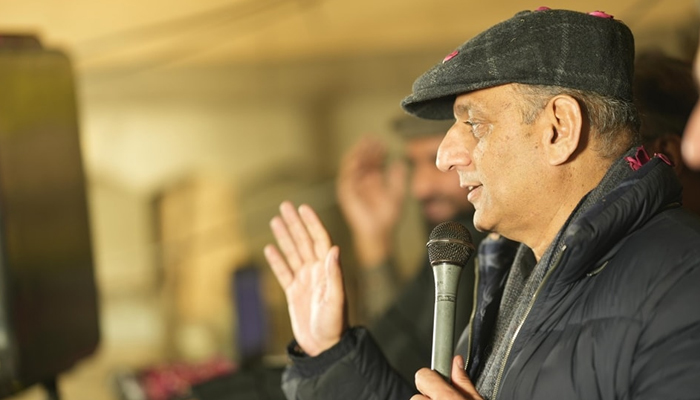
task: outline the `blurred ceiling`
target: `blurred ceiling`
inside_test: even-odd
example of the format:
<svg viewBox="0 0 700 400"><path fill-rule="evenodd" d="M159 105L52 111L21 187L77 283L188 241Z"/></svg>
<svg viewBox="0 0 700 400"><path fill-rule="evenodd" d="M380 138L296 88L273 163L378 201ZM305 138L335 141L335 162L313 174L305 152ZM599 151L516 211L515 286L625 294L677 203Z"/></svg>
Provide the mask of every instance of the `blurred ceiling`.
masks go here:
<svg viewBox="0 0 700 400"><path fill-rule="evenodd" d="M47 46L60 48L70 53L78 70L90 71L148 65L162 67L185 67L240 64L266 64L297 60L422 51L453 48L480 31L524 9L536 8L542 4L518 0L485 1L477 0L200 0L0 0L0 32L37 34ZM697 15L697 2L693 0L560 0L549 2L548 6L583 11L603 10L626 22L636 32L656 24L675 25Z"/></svg>

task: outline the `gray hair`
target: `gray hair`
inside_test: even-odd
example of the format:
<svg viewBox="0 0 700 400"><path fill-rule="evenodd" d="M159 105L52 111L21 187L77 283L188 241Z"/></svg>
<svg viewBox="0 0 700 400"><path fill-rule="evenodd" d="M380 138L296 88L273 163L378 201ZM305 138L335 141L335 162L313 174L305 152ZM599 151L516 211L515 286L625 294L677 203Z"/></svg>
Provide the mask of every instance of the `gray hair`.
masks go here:
<svg viewBox="0 0 700 400"><path fill-rule="evenodd" d="M524 124L532 124L551 98L557 95L567 95L572 97L580 104L584 116L598 139L597 144L594 148L603 158L610 159L618 157L632 146L640 143L639 132L640 122L638 113L634 103L620 99L604 96L593 92L555 86L514 84L516 91L523 96L525 103L522 107L522 119Z"/></svg>

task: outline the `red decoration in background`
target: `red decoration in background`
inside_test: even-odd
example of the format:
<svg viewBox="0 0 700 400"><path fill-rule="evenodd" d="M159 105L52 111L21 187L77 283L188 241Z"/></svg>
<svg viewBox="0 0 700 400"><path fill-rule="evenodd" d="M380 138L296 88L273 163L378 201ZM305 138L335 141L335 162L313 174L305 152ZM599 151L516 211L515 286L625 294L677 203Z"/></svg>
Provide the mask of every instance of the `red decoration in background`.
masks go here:
<svg viewBox="0 0 700 400"><path fill-rule="evenodd" d="M140 373L140 381L149 400L166 400L185 395L189 392L191 386L234 372L236 368L232 362L223 358L216 358L200 363L191 363L179 362L147 368Z"/></svg>

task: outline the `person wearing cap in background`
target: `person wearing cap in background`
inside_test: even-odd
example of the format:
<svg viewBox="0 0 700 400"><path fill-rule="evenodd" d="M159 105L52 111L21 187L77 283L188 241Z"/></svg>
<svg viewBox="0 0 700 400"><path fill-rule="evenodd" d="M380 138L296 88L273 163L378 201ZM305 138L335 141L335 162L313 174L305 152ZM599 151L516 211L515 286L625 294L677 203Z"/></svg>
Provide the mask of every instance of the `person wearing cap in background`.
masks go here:
<svg viewBox="0 0 700 400"><path fill-rule="evenodd" d="M370 331L390 363L405 378L411 381L417 370L430 364L435 289L433 274L426 252L422 255L421 267L403 289L399 290L400 284L395 263L397 253L393 247L396 230L402 214L406 188L405 170L403 161L388 162L386 145L376 138L365 137L348 152L341 163L337 184L338 202L351 231L360 273L360 302ZM410 195L419 202L422 218L428 233L441 222L455 220L468 227L475 245L486 235L475 230L471 222L474 209L467 200L465 189L459 187L457 173L442 173L435 165L438 146L453 122L419 119L406 114L393 120L393 130L403 141L405 159L409 167L409 183ZM460 273L455 328L460 333L466 325L472 308L474 274L473 259Z"/></svg>
<svg viewBox="0 0 700 400"><path fill-rule="evenodd" d="M683 187L682 198L683 207L700 217L700 172L693 170L686 165L681 155L681 142L687 122L698 99L698 93L692 77L692 64L687 61L672 57L659 52L647 52L637 56L635 63L634 83L633 87L634 97L642 122L640 132L641 140L649 156L658 153L664 154L670 160Z"/></svg>
<svg viewBox="0 0 700 400"><path fill-rule="evenodd" d="M494 263L480 251L490 242L488 238L480 245L479 268L490 272L480 278L505 285L478 285L474 316L456 348L450 384L436 372L426 368L417 371L414 382L421 393L412 399L663 399L696 398L700 390L700 281L700 221L680 206L681 186L666 156L644 157L639 149L639 120L632 96L634 41L629 27L603 12L585 13L544 8L524 11L472 38L415 81L412 94L401 102L408 113L427 119L456 119L438 150L437 166L445 172L456 170L474 208L474 226L481 231L493 231L522 244L511 263ZM289 349L291 364L285 372L283 388L289 398L364 398L405 399L411 397L411 386L393 371L364 329L350 326L343 313L344 296L338 250L311 209L284 203L271 225L282 251L271 245L264 248L267 258L287 296L295 338Z"/></svg>

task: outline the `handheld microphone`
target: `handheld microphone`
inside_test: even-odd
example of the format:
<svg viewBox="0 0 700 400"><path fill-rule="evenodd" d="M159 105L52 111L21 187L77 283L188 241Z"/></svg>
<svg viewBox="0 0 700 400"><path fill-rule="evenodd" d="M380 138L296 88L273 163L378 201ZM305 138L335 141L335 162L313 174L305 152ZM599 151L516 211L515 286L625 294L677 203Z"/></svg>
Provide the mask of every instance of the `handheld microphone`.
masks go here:
<svg viewBox="0 0 700 400"><path fill-rule="evenodd" d="M435 283L435 300L431 368L435 370L449 382L451 382L451 367L453 355L456 298L459 279L462 269L467 263L475 249L470 232L462 225L456 222L448 221L440 224L434 228L430 235L427 244L429 258L433 271Z"/></svg>

